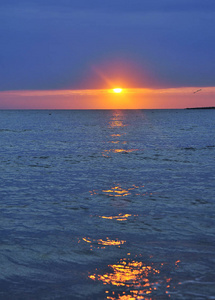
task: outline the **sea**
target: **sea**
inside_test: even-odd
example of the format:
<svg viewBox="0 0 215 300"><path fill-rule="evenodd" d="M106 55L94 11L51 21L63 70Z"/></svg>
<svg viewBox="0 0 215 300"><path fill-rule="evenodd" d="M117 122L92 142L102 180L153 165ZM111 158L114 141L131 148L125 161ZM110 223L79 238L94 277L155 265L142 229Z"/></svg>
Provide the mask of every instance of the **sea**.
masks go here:
<svg viewBox="0 0 215 300"><path fill-rule="evenodd" d="M115 300L215 299L215 110L200 109L196 110L180 110L0 110L0 299L7 300L79 299L94 300L106 299Z"/></svg>

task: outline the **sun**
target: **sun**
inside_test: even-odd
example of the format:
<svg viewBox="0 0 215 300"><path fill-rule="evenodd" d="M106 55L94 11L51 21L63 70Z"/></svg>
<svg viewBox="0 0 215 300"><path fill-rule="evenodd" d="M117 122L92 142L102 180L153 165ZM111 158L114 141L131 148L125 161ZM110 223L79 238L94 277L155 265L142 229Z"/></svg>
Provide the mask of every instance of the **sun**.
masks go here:
<svg viewBox="0 0 215 300"><path fill-rule="evenodd" d="M115 93L120 93L124 90L121 88L114 88L113 91Z"/></svg>

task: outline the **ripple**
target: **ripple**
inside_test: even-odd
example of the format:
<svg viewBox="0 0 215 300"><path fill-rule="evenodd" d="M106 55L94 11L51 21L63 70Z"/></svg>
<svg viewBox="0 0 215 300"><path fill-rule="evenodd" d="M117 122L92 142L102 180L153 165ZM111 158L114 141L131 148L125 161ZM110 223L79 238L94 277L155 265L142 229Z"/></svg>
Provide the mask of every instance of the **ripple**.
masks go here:
<svg viewBox="0 0 215 300"><path fill-rule="evenodd" d="M94 281L100 282L104 285L106 290L105 293L107 297L106 299L116 300L131 299L140 299L149 300L156 295L162 294L163 295L170 295L171 290L175 290L175 285L172 278L165 275L164 270L166 269L166 265L163 263L155 263L151 262L147 264L138 259L134 259L126 257L119 260L117 263L108 265L108 270L100 274L99 271L89 275L89 278ZM180 261L176 261L174 267L177 268Z"/></svg>

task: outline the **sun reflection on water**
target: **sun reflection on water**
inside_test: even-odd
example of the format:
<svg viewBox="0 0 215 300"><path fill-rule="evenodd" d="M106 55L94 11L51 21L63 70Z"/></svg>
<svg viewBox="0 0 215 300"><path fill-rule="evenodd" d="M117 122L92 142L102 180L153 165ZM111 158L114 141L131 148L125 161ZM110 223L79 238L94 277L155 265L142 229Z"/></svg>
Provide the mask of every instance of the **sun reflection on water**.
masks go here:
<svg viewBox="0 0 215 300"><path fill-rule="evenodd" d="M112 149L104 150L102 155L108 157L109 155L107 154L114 153L121 153L125 154L137 151L140 149L125 149L119 148L121 149Z"/></svg>
<svg viewBox="0 0 215 300"><path fill-rule="evenodd" d="M118 197L130 195L131 193L128 191L132 189L126 189L128 190L121 188L123 187L118 186L114 186L116 187L112 187L111 189L106 190L102 190L102 192L108 194L110 196L114 196Z"/></svg>
<svg viewBox="0 0 215 300"><path fill-rule="evenodd" d="M117 264L108 265L109 271L103 274L94 273L87 276L91 279L95 281L101 282L108 287L105 293L106 293L107 299L115 300L119 299L123 300L128 299L139 299L150 300L153 295L155 291L162 288L165 294L169 294L169 289L171 286L172 278L164 276L161 276L161 272L164 265L163 263L155 265L154 263L149 264L145 264L141 261L133 259L123 258ZM116 289L112 288L114 287L119 287ZM176 264L181 261L177 261Z"/></svg>
<svg viewBox="0 0 215 300"><path fill-rule="evenodd" d="M127 214L123 214L121 213L116 216L99 216L100 218L112 220L123 221L127 221L129 217L135 216L139 216L137 215Z"/></svg>
<svg viewBox="0 0 215 300"><path fill-rule="evenodd" d="M92 195L91 196L97 195L102 196L106 196L111 198L111 205L116 206L127 206L132 201L131 199L135 196L150 196L154 193L150 193L146 191L144 185L138 185L140 186L133 184L132 186L128 187L122 186L118 184L115 184L115 185L109 188L104 189L100 190L92 190L88 192Z"/></svg>
<svg viewBox="0 0 215 300"><path fill-rule="evenodd" d="M123 135L124 134L112 134L109 136L114 137L119 137ZM124 135L126 134L125 132Z"/></svg>
<svg viewBox="0 0 215 300"><path fill-rule="evenodd" d="M110 128L123 127L128 126L125 124L120 120L113 120L109 122L109 126Z"/></svg>
<svg viewBox="0 0 215 300"><path fill-rule="evenodd" d="M102 192L103 193L106 195L113 197L123 197L128 196L133 194L134 195L143 195L143 196L147 194L146 191L144 194L142 190L144 187L144 185L136 186L138 185L132 185L131 187L127 188L122 187L122 186L118 184L108 189L103 189ZM97 190L91 190L93 191L89 191L91 195L95 195L99 194L99 191Z"/></svg>
<svg viewBox="0 0 215 300"><path fill-rule="evenodd" d="M115 246L119 247L125 243L127 242L124 240L120 240L118 239L112 240L107 237L106 239L92 239L84 237L85 238L82 238L83 241L90 244L90 248L100 248L104 249L108 246Z"/></svg>
<svg viewBox="0 0 215 300"><path fill-rule="evenodd" d="M126 132L122 130L123 128L128 126L128 125L125 121L125 116L123 112L121 111L117 111L119 112L114 112L108 124L108 128L112 130L111 131L110 137L112 137L112 139L106 142L109 144L116 145L115 148L110 149L106 149L101 152L104 157L108 157L113 153L128 154L134 152L141 150L140 149L125 147L124 145L128 145L128 141L121 141L120 139L116 139L128 134Z"/></svg>

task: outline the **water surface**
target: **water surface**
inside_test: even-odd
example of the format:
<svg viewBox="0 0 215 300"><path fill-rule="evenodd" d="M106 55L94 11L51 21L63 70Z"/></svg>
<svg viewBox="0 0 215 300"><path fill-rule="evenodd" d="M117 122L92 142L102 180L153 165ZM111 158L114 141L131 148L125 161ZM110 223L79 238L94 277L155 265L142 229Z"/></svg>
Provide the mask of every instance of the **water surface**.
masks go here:
<svg viewBox="0 0 215 300"><path fill-rule="evenodd" d="M0 111L0 174L1 178L0 193L1 198L0 207L0 257L1 261L0 276L0 299L109 299L113 300L142 299L215 299L215 210L214 187L215 135L215 116L213 110L110 110L104 111Z"/></svg>

